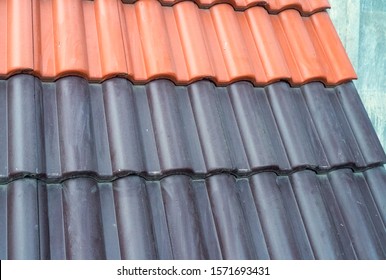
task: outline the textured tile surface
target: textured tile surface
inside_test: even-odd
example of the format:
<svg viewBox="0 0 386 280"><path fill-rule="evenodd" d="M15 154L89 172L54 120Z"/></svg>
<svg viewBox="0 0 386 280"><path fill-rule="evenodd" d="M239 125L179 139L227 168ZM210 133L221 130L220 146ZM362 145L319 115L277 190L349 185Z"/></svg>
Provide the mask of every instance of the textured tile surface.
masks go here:
<svg viewBox="0 0 386 280"><path fill-rule="evenodd" d="M25 259L45 258L60 259L266 259L386 259L386 171L382 166L362 172L353 173L350 169L331 171L324 175L317 175L312 171L300 171L288 176L278 176L270 172L265 172L241 179L228 174L213 175L205 179L195 179L182 175L172 175L158 181L149 181L137 176L121 178L113 182L99 183L90 178L71 179L59 184L46 184L34 179L21 179L5 185L0 185L0 254L0 258Z"/></svg>
<svg viewBox="0 0 386 280"><path fill-rule="evenodd" d="M167 80L159 80L151 82L145 86L133 85L124 78L114 78L99 84L91 84L79 77L65 77L54 83L41 83L39 79L23 73L0 82L0 126L2 133L0 139L0 176L2 183L26 176L44 178L55 182L77 175L91 175L103 180L134 174L155 178L159 178L169 174L182 173L192 176L204 176L225 171L242 176L266 170L286 174L305 168L323 172L340 167L348 167L360 170L385 163L386 157L352 82L333 88L326 88L320 83L311 83L295 89L284 82L276 83L259 89L246 82L239 82L226 87L217 87L209 81L196 82L187 87L177 86Z"/></svg>
<svg viewBox="0 0 386 280"><path fill-rule="evenodd" d="M256 85L264 85L280 80L286 80L295 85L303 84L312 81L321 81L331 86L356 78L355 73L327 13L323 11L304 17L295 9L285 9L277 14L269 14L265 7L255 6L242 11L235 11L231 5L225 4L214 5L208 9L200 9L194 2L184 1L171 6L163 6L157 1L137 1L133 4L122 4L120 0L109 1L105 0L93 1L71 0L62 1L8 0L0 2L0 76L7 77L19 72L28 72L47 80L54 80L61 76L77 75L96 81L100 81L116 76L124 76L134 82L140 84L160 77L169 79L178 84L184 84L203 79L209 79L220 85L227 85L233 81L247 80ZM289 7L303 5L311 7L312 1L270 1L268 6Z"/></svg>

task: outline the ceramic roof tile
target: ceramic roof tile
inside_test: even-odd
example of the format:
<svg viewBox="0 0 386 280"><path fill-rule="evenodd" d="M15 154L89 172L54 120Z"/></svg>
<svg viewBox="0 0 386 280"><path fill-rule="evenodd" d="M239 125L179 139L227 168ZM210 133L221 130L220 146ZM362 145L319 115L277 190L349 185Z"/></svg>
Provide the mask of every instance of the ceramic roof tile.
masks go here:
<svg viewBox="0 0 386 280"><path fill-rule="evenodd" d="M163 6L157 1L137 1L133 4L123 4L119 1L84 1L80 0L58 1L27 1L22 5L20 1L2 1L0 9L4 23L0 25L0 34L10 34L0 38L0 75L6 77L22 72L31 72L45 80L55 80L66 75L78 75L94 81L102 81L115 76L124 76L139 85L158 78L167 78L178 84L187 84L197 80L209 79L220 85L226 85L238 80L247 80L256 85L265 85L283 79L294 85L300 85L312 81L321 81L328 85L335 85L356 78L355 73L327 13L323 11L307 16L302 16L296 9L283 9L277 14L270 14L262 6L255 6L242 11L237 11L229 4L218 4L206 9L200 9L194 2L188 1L179 2L171 6ZM291 6L299 1L271 1L269 5ZM308 1L301 1L308 7Z"/></svg>
<svg viewBox="0 0 386 280"><path fill-rule="evenodd" d="M218 4L225 3L231 5L235 9L241 11L253 6L261 6L267 9L269 12L274 13L287 9L296 9L303 14L308 15L325 9L330 8L329 2L326 0L227 0L229 1L221 0L193 0L192 2L196 3L199 7L204 8L209 8L213 6ZM168 5L172 6L178 3L186 0L160 0L158 1L164 5ZM136 2L139 0L122 0L123 3L127 3L131 4Z"/></svg>
<svg viewBox="0 0 386 280"><path fill-rule="evenodd" d="M251 259L386 259L385 201L386 173L382 166L362 172L354 172L348 169L335 170L319 176L309 169L286 176L279 176L270 172L259 173L247 178L237 178L228 174L213 175L205 179L195 179L182 175L173 175L158 181L149 181L137 176L131 176L104 183L88 178L73 178L59 184L47 184L35 179L22 179L0 186L0 259ZM87 223L79 222L80 212Z"/></svg>
<svg viewBox="0 0 386 280"><path fill-rule="evenodd" d="M75 76L62 78L53 83L43 83L37 78L30 75L20 74L0 83L0 128L4 132L0 138L0 181L5 182L25 176L62 180L75 175L88 175L107 180L131 174L138 174L148 177L162 177L176 172L199 176L225 171L244 176L268 169L284 175L307 167L320 173L340 167L349 167L360 171L386 162L386 157L352 82L332 88L326 88L320 83L310 83L298 88L292 88L285 82L275 83L264 88L257 88L246 82L239 82L226 87L217 87L209 81L196 82L188 86L177 86L167 80L157 80L145 85L135 85L123 78L114 78L99 84L90 84L87 80Z"/></svg>
<svg viewBox="0 0 386 280"><path fill-rule="evenodd" d="M351 79L355 78L355 74L326 12L329 2L307 0L159 1L79 0L6 0L0 2L0 90L0 251L0 259L386 259L386 172L384 168L386 157Z"/></svg>

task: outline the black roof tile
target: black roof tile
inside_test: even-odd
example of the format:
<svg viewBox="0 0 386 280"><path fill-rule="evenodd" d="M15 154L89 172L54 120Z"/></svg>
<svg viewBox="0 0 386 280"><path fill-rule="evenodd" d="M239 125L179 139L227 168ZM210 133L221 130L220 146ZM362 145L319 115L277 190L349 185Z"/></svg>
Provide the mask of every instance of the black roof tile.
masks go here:
<svg viewBox="0 0 386 280"><path fill-rule="evenodd" d="M34 77L22 74L0 81L0 118L0 126L4 132L0 138L0 180L4 183L25 176L47 179L51 182L59 182L74 176L90 176L107 181L131 174L141 175L149 179L159 178L172 174L185 174L199 178L225 171L241 177L264 171L273 171L282 175L307 168L320 172L346 167L360 171L386 162L386 157L354 86L350 83L327 89L321 83L311 83L298 88L291 88L287 83L279 82L263 88L256 88L247 82L239 82L226 87L216 87L210 81L199 81L187 87L177 86L166 80L153 81L146 85L133 85L125 79L113 78L101 84L90 84L80 77L68 77L60 79L54 83L43 83Z"/></svg>
<svg viewBox="0 0 386 280"><path fill-rule="evenodd" d="M262 88L255 88L249 82L238 82L226 87L217 87L209 81L198 81L186 87L178 86L167 80L157 80L145 85L133 85L125 79L114 78L99 84L91 84L79 77L66 77L49 84L31 76L20 74L0 82L0 147L0 259L357 259L386 259L386 172L382 164L386 162L386 157L353 84L349 83L328 89L318 82L295 88L282 81Z"/></svg>
<svg viewBox="0 0 386 280"><path fill-rule="evenodd" d="M289 175L279 176L271 172L263 172L247 178L237 178L229 174L217 174L204 179L193 179L185 175L171 175L160 180L150 181L135 175L121 178L109 183L97 183L93 178L73 178L59 184L46 184L37 179L20 179L0 187L1 211L0 219L2 238L0 244L1 258L105 259L172 259L335 259L386 259L384 202L386 198L385 192L374 195L374 188L385 188L386 172L384 167L376 167L363 172L354 172L348 169L341 169L318 175L310 170L299 171Z"/></svg>

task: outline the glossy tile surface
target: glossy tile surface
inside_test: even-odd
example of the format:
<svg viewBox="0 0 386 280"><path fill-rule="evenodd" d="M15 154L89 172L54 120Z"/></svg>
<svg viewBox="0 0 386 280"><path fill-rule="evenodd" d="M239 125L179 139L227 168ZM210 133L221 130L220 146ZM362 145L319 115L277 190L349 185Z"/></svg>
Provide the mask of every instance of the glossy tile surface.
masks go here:
<svg viewBox="0 0 386 280"><path fill-rule="evenodd" d="M169 174L181 173L193 176L207 176L225 171L240 176L248 176L254 173L269 170L283 175L306 168L321 172L343 167L363 170L386 162L386 157L353 84L349 83L332 88L326 88L320 83L310 83L296 89L283 82L275 83L264 88L257 88L246 82L239 82L226 87L217 87L209 81L196 82L187 87L177 86L167 80L159 80L151 82L145 86L133 85L124 78L114 78L99 84L88 83L85 79L77 77L65 77L53 83L42 83L39 79L29 75L21 74L0 82L0 127L3 132L0 138L0 182L6 182L25 176L60 181L73 176L88 175L104 180L134 174L155 178L163 177Z"/></svg>
<svg viewBox="0 0 386 280"><path fill-rule="evenodd" d="M163 1L147 0L5 0L0 2L0 169L0 259L386 259L386 157L352 81L356 76L325 9L330 7L326 0L231 0Z"/></svg>
<svg viewBox="0 0 386 280"><path fill-rule="evenodd" d="M201 79L208 79L219 85L228 85L234 81L247 80L256 85L265 85L283 79L294 85L300 85L312 81L320 81L329 85L335 85L357 78L353 69L326 11L320 11L308 16L303 16L296 10L289 7L311 6L312 1L269 1L267 7L276 6L281 7L278 14L270 14L263 6L254 6L242 11L237 11L229 4L218 4L204 9L198 7L193 1L183 1L170 6L164 6L158 1L137 1L133 4L123 4L118 0L109 1L53 0L40 1L34 0L9 0L0 2L0 76L8 77L16 73L27 72L46 80L55 80L63 76L76 75L98 82L117 76L124 76L136 84L142 84L158 78L170 79L177 84L185 85ZM324 1L317 1L323 6Z"/></svg>
<svg viewBox="0 0 386 280"><path fill-rule="evenodd" d="M382 166L362 172L355 173L347 169L331 171L324 175L317 175L312 171L300 171L288 176L278 176L270 172L265 172L241 179L228 174L213 175L205 179L195 179L182 175L171 175L161 180L149 181L137 176L121 178L113 182L99 183L90 178L74 178L59 184L46 184L33 179L21 179L5 185L0 185L0 237L0 259L228 259L386 259L385 203L386 199L386 172Z"/></svg>
<svg viewBox="0 0 386 280"><path fill-rule="evenodd" d="M241 11L253 6L261 6L267 9L271 13L276 13L283 10L288 9L296 9L303 14L308 15L331 7L327 0L227 0L193 0L192 2L196 3L200 8L209 8L215 5L220 4L227 4L231 5L235 9ZM164 5L168 5L172 6L179 2L183 2L185 0L160 0L158 1ZM136 2L139 0L120 0L124 3L128 3L131 4Z"/></svg>

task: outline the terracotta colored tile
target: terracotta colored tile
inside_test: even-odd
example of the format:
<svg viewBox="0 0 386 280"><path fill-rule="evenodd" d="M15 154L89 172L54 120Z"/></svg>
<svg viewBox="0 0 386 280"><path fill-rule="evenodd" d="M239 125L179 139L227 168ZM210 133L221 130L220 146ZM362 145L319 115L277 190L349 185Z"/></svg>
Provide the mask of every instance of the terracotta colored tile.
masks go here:
<svg viewBox="0 0 386 280"><path fill-rule="evenodd" d="M164 18L165 20L168 37L170 41L170 47L171 49L170 54L172 59L174 63L175 70L174 75L175 73L175 79L184 83L188 83L190 79L190 76L188 71L189 65L187 62L188 57L184 54L182 37L180 35L173 8L169 9L163 9ZM179 43L172 43L174 42L181 42Z"/></svg>
<svg viewBox="0 0 386 280"><path fill-rule="evenodd" d="M97 30L97 26L93 2L89 1L83 1L84 21L83 25L88 27L84 29L86 34L87 56L89 68L88 70L90 80L98 80L102 77L102 73L99 48Z"/></svg>
<svg viewBox="0 0 386 280"><path fill-rule="evenodd" d="M175 76L175 69L171 52L170 40L165 26L166 25L162 8L158 2L154 1L140 1L135 4L138 24L142 43L147 74L148 78L155 78L161 75L168 77L172 77Z"/></svg>
<svg viewBox="0 0 386 280"><path fill-rule="evenodd" d="M285 37L289 45L282 46L290 49L290 52L293 57L296 67L290 66L291 73L298 72L299 74L300 80L292 79L296 83L303 83L312 80L326 80L326 74L323 67L323 62L317 55L311 39L304 24L304 22L298 12L294 10L287 10L282 12L278 15L281 25L285 33Z"/></svg>
<svg viewBox="0 0 386 280"><path fill-rule="evenodd" d="M330 8L330 6L327 0L193 0L193 2L201 8L209 8L215 5L220 4L228 4L232 6L235 10L243 11L253 6L262 6L266 8L269 12L273 13L292 8L297 9L301 14L307 15L323 10ZM158 0L164 5L172 6L178 3L185 1L183 0ZM122 0L123 3L133 4L138 0Z"/></svg>
<svg viewBox="0 0 386 280"><path fill-rule="evenodd" d="M305 1L301 0L270 0L272 1L268 1L268 8L270 11L277 12L292 8L301 11L305 11L309 12L311 10L309 5L308 0Z"/></svg>
<svg viewBox="0 0 386 280"><path fill-rule="evenodd" d="M332 70L334 71L335 79L333 75L328 75L327 80L328 83L334 84L353 79L357 78L355 71L352 66L349 62L349 58L329 17L326 12L322 12L314 15L310 18L315 31L317 33L319 40L315 41L321 44L324 51L326 57L325 61L329 64Z"/></svg>
<svg viewBox="0 0 386 280"><path fill-rule="evenodd" d="M102 0L95 0L95 11L97 27L102 74L102 78L107 78L115 75L129 72L130 74L132 70L127 68L128 63L126 61L129 57L125 55L124 45L122 36L120 15L118 9L118 1Z"/></svg>
<svg viewBox="0 0 386 280"><path fill-rule="evenodd" d="M83 9L82 2L75 0L57 0L53 2L53 15L54 37L55 61L55 68L56 76L58 77L66 75L70 73L80 75L88 76L88 68L89 70L87 55L86 35L83 15Z"/></svg>
<svg viewBox="0 0 386 280"><path fill-rule="evenodd" d="M244 79L253 79L252 71L253 71L245 44L237 18L231 6L227 5L217 5L210 9L217 36L228 72L229 77L229 81Z"/></svg>
<svg viewBox="0 0 386 280"><path fill-rule="evenodd" d="M274 36L275 32L274 28L271 22L270 17L264 9L258 8L251 8L245 12L248 21L248 25L252 33L256 47L258 50L265 74L268 82L281 79L287 79L291 76L282 50L278 39ZM258 75L255 79L259 79Z"/></svg>
<svg viewBox="0 0 386 280"><path fill-rule="evenodd" d="M142 44L141 37L139 30L137 18L134 5L124 5L123 9L125 18L126 26L130 28L130 34L127 47L126 45L125 53L130 55L130 59L132 63L133 70L133 74L132 79L142 81L147 79L147 76L145 63Z"/></svg>
<svg viewBox="0 0 386 280"><path fill-rule="evenodd" d="M211 16L210 10L206 10L200 13L201 18L202 22L205 27L205 37L207 41L210 56L215 75L215 80L219 83L225 83L229 80L229 76L227 70L224 58L222 54L221 47L218 39L217 38L216 30Z"/></svg>
<svg viewBox="0 0 386 280"><path fill-rule="evenodd" d="M130 55L129 42L129 37L128 30L126 22L124 10L122 5L119 3L117 7L118 8L120 25L122 38L123 42L125 58L127 70L127 74L131 76L133 76L133 70L132 63ZM125 72L125 76L127 76Z"/></svg>
<svg viewBox="0 0 386 280"><path fill-rule="evenodd" d="M261 60L263 59L260 54L255 43L251 28L249 26L247 17L245 13L237 13L239 23L240 21L240 26L244 40L245 40L248 53L250 60L251 65L252 63L253 69L254 79L256 80L256 84L267 84L269 81L266 74Z"/></svg>
<svg viewBox="0 0 386 280"><path fill-rule="evenodd" d="M27 0L9 0L7 3L7 67L8 73L22 72L33 70L33 54L32 21L32 10L31 1Z"/></svg>
<svg viewBox="0 0 386 280"><path fill-rule="evenodd" d="M37 69L41 69L42 67L42 53L40 48L40 44L42 39L42 35L40 31L41 30L40 11L40 7L39 0L32 0L32 23L33 31L32 29L33 43L33 51L34 71L38 73Z"/></svg>
<svg viewBox="0 0 386 280"><path fill-rule="evenodd" d="M34 47L35 53L40 53L41 57L41 63L36 62L36 74L43 77L52 78L56 76L55 67L55 60L54 39L53 16L52 9L53 11L52 1L38 1L38 5L40 9L40 15L35 14L36 22L40 22L40 28L41 26L40 35L41 39L39 44Z"/></svg>
<svg viewBox="0 0 386 280"><path fill-rule="evenodd" d="M7 2L5 1L0 1L0 75L4 73L7 73Z"/></svg>
<svg viewBox="0 0 386 280"><path fill-rule="evenodd" d="M270 14L265 7L258 7L253 0L233 1L231 5L213 1L202 1L198 7L193 1L167 2L173 6L162 6L165 2L143 0L130 2L135 4L124 4L119 0L98 0L94 1L74 0L33 0L22 6L19 1L9 0L1 2L0 49L0 76L9 76L17 72L30 71L46 80L54 80L62 76L73 75L82 76L94 81L102 81L115 76L125 76L135 83L144 83L157 78L167 78L178 84L187 84L200 79L209 79L220 85L225 85L238 80L248 80L257 85L263 85L280 80L286 80L293 84L302 84L312 80L319 80L331 85L355 78L355 74L328 16L324 11L309 16L301 16L299 11L287 7L312 10L320 6L311 6L308 1L292 0L268 1L260 4L273 5L284 10L277 14ZM243 11L235 11L233 5L250 5L254 6ZM198 8L202 5L210 5L208 9Z"/></svg>
<svg viewBox="0 0 386 280"><path fill-rule="evenodd" d="M311 11L319 11L324 10L331 7L328 0L321 0L317 1L309 0L308 1Z"/></svg>
<svg viewBox="0 0 386 280"><path fill-rule="evenodd" d="M183 2L173 8L175 18L178 29L186 63L189 74L189 80L196 77L206 77L204 76L214 77L213 72L203 32L203 26L202 26L199 14L200 12L193 2Z"/></svg>

